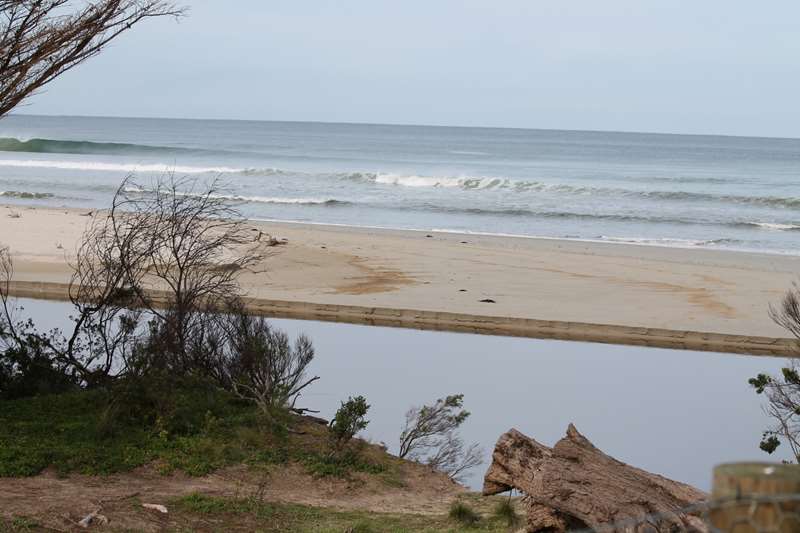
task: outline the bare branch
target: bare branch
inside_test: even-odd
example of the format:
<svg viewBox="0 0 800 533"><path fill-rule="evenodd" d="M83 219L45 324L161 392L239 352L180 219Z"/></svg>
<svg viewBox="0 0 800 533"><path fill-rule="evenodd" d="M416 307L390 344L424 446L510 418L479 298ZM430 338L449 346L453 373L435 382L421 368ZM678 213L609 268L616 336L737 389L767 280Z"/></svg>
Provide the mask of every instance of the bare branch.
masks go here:
<svg viewBox="0 0 800 533"><path fill-rule="evenodd" d="M100 52L108 43L141 21L150 18L169 16L179 17L185 14L185 10L168 1L158 0L105 0L89 2L80 2L69 0L0 0L0 88L0 116L5 115L20 103L60 75Z"/></svg>

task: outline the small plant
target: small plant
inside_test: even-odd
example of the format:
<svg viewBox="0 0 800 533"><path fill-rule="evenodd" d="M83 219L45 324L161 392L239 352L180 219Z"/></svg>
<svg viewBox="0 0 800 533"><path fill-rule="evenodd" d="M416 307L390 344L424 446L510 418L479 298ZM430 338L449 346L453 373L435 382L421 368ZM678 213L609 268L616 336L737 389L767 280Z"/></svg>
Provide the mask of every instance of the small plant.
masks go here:
<svg viewBox="0 0 800 533"><path fill-rule="evenodd" d="M494 509L493 515L499 520L505 523L510 527L518 526L521 520L515 509L511 500L509 499L503 499L502 501L498 502Z"/></svg>
<svg viewBox="0 0 800 533"><path fill-rule="evenodd" d="M39 528L37 523L32 520L25 517L14 517L11 522L9 531L14 532L33 531ZM4 525L0 521L0 526Z"/></svg>
<svg viewBox="0 0 800 533"><path fill-rule="evenodd" d="M339 450L346 446L358 432L366 428L369 422L365 417L370 407L363 396L358 396L354 398L350 397L346 402L342 402L334 417L331 421L329 425L331 437L335 448Z"/></svg>
<svg viewBox="0 0 800 533"><path fill-rule="evenodd" d="M462 502L460 501L455 501L451 506L449 512L449 517L454 520L467 527L474 526L480 521L480 516L471 508Z"/></svg>

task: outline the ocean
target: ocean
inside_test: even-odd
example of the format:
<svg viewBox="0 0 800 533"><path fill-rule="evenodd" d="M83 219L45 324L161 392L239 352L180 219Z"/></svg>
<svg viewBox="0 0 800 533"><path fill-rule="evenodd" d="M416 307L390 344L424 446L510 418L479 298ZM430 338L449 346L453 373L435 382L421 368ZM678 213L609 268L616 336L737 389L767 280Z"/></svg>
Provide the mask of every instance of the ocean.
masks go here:
<svg viewBox="0 0 800 533"><path fill-rule="evenodd" d="M218 177L225 186L221 194L236 202L247 218L374 227L574 239L684 247L728 249L797 254L800 235L800 139L789 139L578 131L246 121L63 117L14 115L0 119L0 203L76 207L105 207L124 177L132 175L145 195L156 177L169 173L207 181Z"/></svg>

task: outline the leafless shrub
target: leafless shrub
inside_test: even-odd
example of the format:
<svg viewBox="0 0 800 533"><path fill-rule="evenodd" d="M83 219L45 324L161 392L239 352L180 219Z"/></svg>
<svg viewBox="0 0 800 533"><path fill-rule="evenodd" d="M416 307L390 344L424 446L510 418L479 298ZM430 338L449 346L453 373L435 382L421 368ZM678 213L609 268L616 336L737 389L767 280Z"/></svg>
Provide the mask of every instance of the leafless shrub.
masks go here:
<svg viewBox="0 0 800 533"><path fill-rule="evenodd" d="M462 482L467 471L483 464L483 451L477 443L466 446L462 438L452 431L444 437L439 446L431 456L427 458L426 463L432 468L448 475L452 480Z"/></svg>
<svg viewBox="0 0 800 533"><path fill-rule="evenodd" d="M414 407L407 411L405 425L400 436L399 457L425 463L435 469L445 473L456 481L460 481L466 471L482 464L482 451L476 443L467 447L457 433L458 429L470 415L463 407L463 393L438 399L431 406Z"/></svg>
<svg viewBox="0 0 800 533"><path fill-rule="evenodd" d="M246 245L252 244L241 217L220 192L216 180L204 187L195 181L168 177L157 180L151 189L145 190L126 179L117 191L109 211L96 216L83 235L74 264L69 293L75 311L70 333L35 334L36 342L47 350L53 358L73 369L87 385L99 384L130 369L131 357L137 357L137 372L146 372L147 365L155 365L179 376L191 373L212 376L217 372L224 312L236 308L240 292L238 281L239 271L259 259ZM24 336L15 323L8 298L13 266L8 250L4 249L0 255L0 298L3 307L5 339L21 346ZM149 316L149 327L143 332L142 318ZM235 268L217 268L221 263ZM28 329L25 334L28 338L35 333Z"/></svg>
<svg viewBox="0 0 800 533"><path fill-rule="evenodd" d="M215 181L204 185L197 181L166 176L145 188L127 179L119 187L108 212L98 212L85 231L74 262L69 294L74 310L72 330L66 335L57 330L40 335L30 322L15 322L8 297L14 267L8 249L0 249L0 299L4 311L0 326L0 338L16 347L33 346L88 386L105 384L117 377L143 378L137 383L158 382L165 386L190 378L211 381L258 405L265 413L277 408L303 413L309 410L295 406L301 392L319 378L305 375L315 353L310 340L302 335L292 344L285 333L272 329L266 320L248 314L240 296L239 273L261 259L266 245L253 238L243 219Z"/></svg>
<svg viewBox="0 0 800 533"><path fill-rule="evenodd" d="M144 19L167 16L179 16L184 12L170 2L158 0L105 0L88 2L68 0L0 0L0 116L4 116L28 97L60 75L100 52L112 40Z"/></svg>
<svg viewBox="0 0 800 533"><path fill-rule="evenodd" d="M148 189L136 184L129 179L123 182L115 196L108 216L114 237L121 251L120 264L126 273L127 284L125 290L133 295L139 305L159 321L155 336L160 342L159 350L173 371L181 373L200 368L212 372L214 353L204 348L206 341L213 342L223 327L215 323L222 314L235 307L240 297L239 273L260 259L261 255L253 252L253 240L246 230L245 221L221 191L218 180L202 186L197 181L170 176L155 181Z"/></svg>
<svg viewBox="0 0 800 533"><path fill-rule="evenodd" d="M800 340L800 286L795 282L791 289L785 295L779 306L770 306L770 316L776 323L784 328L794 336Z"/></svg>

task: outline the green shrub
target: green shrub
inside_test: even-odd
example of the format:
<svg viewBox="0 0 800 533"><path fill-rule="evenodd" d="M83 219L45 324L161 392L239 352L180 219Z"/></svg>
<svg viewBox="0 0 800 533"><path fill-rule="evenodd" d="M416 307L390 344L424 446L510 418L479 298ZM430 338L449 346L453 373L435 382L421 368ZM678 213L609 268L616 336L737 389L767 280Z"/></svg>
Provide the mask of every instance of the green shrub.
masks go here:
<svg viewBox="0 0 800 533"><path fill-rule="evenodd" d="M370 407L363 396L358 396L355 398L350 397L346 402L342 402L334 417L329 424L331 437L336 449L340 449L344 446L360 431L366 428L369 422L365 417Z"/></svg>
<svg viewBox="0 0 800 533"><path fill-rule="evenodd" d="M468 527L476 525L481 519L479 515L472 509L461 501L455 501L451 506L449 512L449 517L463 525Z"/></svg>

